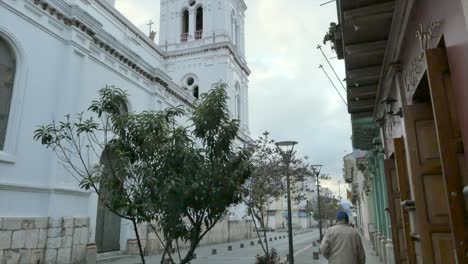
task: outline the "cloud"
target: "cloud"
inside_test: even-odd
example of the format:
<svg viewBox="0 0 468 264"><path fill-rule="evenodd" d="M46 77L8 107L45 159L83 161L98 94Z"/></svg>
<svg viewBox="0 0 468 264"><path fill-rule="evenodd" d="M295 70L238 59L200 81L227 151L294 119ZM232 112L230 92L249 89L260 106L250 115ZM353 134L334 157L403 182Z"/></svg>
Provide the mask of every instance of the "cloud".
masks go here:
<svg viewBox="0 0 468 264"><path fill-rule="evenodd" d="M245 0L248 7L246 15L246 57L252 72L250 79L249 92L250 124L252 136L256 137L267 129L276 140L294 140L299 141L298 149L300 154L309 156L312 163L324 164L323 171L334 177L334 183L327 186L337 193L336 181L342 180L342 157L351 151L350 138L351 134L350 121L347 109L327 79L317 65L324 64L328 72L332 73L321 54L315 47L321 43L331 21L336 21L336 7L334 3L321 7L322 0ZM149 0L116 0L118 9L145 32L149 31L146 25L149 20L158 21L159 15L159 1ZM330 59L342 80L345 76L343 62L336 59ZM329 47L323 47L328 57L334 57Z"/></svg>

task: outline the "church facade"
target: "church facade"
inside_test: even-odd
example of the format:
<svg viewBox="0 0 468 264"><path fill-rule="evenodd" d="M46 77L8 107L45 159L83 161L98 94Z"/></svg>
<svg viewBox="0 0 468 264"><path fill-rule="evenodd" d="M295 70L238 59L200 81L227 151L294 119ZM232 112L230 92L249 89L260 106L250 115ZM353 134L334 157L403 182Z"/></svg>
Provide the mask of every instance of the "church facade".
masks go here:
<svg viewBox="0 0 468 264"><path fill-rule="evenodd" d="M40 125L61 119L64 115L77 113L86 110L92 100L96 99L98 90L108 84L127 90L130 96L127 107L129 111L160 110L170 106L193 106L197 98L218 82L227 83L232 117L240 120L240 142L247 140L249 132L248 105L248 78L250 71L245 60L244 15L247 8L243 0L161 0L159 45L147 36L115 9L113 0L0 0L0 258L15 263L75 263L84 263L91 243L96 243L98 252L126 250L134 235L129 223L100 211L96 194L80 189L76 180L63 169L54 153L33 141L33 131Z"/></svg>

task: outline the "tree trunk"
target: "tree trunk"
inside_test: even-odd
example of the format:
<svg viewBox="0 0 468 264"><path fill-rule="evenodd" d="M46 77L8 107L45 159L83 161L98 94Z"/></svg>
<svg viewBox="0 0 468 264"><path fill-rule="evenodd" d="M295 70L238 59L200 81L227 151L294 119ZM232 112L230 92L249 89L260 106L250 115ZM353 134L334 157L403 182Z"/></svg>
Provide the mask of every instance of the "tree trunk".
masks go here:
<svg viewBox="0 0 468 264"><path fill-rule="evenodd" d="M146 264L143 250L141 243L140 237L139 236L137 224L135 219L130 220L132 221L134 228L138 244L140 256L142 261L142 264Z"/></svg>

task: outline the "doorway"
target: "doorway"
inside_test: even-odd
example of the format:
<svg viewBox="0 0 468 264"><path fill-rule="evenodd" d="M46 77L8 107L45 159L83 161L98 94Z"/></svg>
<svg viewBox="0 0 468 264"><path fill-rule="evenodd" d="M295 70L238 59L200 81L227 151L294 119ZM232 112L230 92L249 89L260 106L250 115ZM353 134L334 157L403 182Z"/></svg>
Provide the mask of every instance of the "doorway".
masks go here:
<svg viewBox="0 0 468 264"><path fill-rule="evenodd" d="M121 218L115 214L106 206L104 201L110 198L105 196L108 194L104 185L100 185L100 197L98 203L97 211L96 228L96 242L97 252L100 253L116 251L120 251L120 240ZM104 151L101 160L101 164L104 164L104 175L107 169L109 171L109 160L111 160L107 158L107 151Z"/></svg>

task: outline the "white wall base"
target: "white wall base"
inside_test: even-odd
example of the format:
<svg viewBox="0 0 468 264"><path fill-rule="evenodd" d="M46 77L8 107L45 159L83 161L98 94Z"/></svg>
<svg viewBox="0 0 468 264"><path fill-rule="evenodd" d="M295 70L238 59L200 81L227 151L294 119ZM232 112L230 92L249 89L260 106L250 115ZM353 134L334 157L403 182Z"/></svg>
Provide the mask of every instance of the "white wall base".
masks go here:
<svg viewBox="0 0 468 264"><path fill-rule="evenodd" d="M393 241L389 239L387 242L386 247L386 254L387 264L396 264L395 261L394 251L394 247L392 242Z"/></svg>

